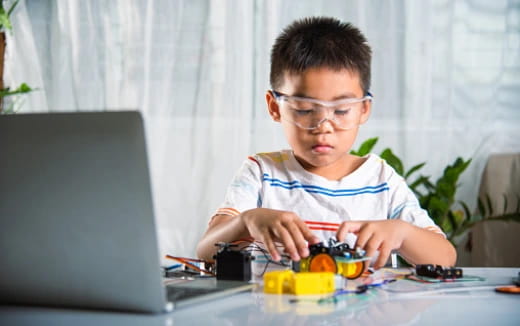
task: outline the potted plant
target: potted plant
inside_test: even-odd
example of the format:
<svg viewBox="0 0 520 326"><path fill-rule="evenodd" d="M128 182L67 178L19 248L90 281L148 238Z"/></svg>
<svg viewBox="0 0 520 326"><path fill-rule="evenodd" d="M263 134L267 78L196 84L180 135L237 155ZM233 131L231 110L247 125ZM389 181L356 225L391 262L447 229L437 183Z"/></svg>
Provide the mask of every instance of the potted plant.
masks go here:
<svg viewBox="0 0 520 326"><path fill-rule="evenodd" d="M11 89L10 87L5 87L3 79L4 75L4 65L6 46L6 31L12 31L12 25L10 20L10 16L20 0L13 1L6 12L4 5L4 1L0 0L0 114L11 113L15 111L16 100L6 106L4 99L7 97L30 92L32 89L25 83L23 83L15 89Z"/></svg>

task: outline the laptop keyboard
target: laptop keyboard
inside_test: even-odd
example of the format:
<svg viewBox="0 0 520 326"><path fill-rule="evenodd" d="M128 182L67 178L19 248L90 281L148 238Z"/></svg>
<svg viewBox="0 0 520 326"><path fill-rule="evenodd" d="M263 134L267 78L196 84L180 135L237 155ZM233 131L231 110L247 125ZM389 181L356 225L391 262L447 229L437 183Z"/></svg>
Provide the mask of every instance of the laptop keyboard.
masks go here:
<svg viewBox="0 0 520 326"><path fill-rule="evenodd" d="M221 289L213 288L205 288L185 287L181 287L177 285L166 286L166 291L168 300L173 302L184 299L195 297L206 294L221 291Z"/></svg>

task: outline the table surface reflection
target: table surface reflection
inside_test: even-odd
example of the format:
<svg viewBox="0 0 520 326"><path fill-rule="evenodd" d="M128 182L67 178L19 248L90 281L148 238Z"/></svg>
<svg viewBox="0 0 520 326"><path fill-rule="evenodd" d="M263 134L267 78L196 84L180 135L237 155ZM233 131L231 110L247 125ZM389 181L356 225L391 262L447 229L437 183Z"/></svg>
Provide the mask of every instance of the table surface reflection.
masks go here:
<svg viewBox="0 0 520 326"><path fill-rule="evenodd" d="M180 309L171 313L153 315L22 306L0 306L0 325L191 325L294 325L388 325L437 324L520 325L520 295L496 293L493 286L511 283L511 279L518 274L520 268L464 268L464 273L486 277L486 282L465 282L463 289L454 289L454 283L447 283L427 285L405 280L401 280L384 287L371 290L362 295L346 295L335 302L317 304L316 300L302 300L296 303L290 301L295 296L285 295L267 295L259 291L238 294L218 300Z"/></svg>

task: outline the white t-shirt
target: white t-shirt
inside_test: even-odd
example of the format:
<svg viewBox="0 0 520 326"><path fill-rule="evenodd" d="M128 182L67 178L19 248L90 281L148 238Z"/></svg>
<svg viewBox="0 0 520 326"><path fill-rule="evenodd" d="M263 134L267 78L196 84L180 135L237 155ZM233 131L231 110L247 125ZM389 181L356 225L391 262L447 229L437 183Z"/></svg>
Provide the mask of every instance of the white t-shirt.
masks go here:
<svg viewBox="0 0 520 326"><path fill-rule="evenodd" d="M414 225L445 235L420 206L416 197L401 176L381 158L374 154L369 154L366 161L356 170L338 181L332 181L305 170L295 158L291 149L278 152L260 153L248 158L238 171L228 189L224 202L216 213L235 216L246 210L260 207L295 212L321 240L327 242L329 238L334 237L340 224L344 221L401 219Z"/></svg>

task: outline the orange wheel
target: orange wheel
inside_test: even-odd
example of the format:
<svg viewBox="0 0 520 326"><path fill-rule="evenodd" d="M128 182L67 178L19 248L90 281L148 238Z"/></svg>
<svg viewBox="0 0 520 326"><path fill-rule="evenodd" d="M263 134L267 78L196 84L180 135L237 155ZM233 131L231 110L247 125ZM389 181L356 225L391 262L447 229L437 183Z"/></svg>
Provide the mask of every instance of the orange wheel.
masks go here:
<svg viewBox="0 0 520 326"><path fill-rule="evenodd" d="M309 263L309 271L312 272L330 272L337 273L337 266L334 258L330 255L326 253L320 253L311 258L311 259Z"/></svg>
<svg viewBox="0 0 520 326"><path fill-rule="evenodd" d="M346 267L347 267L347 271L344 274L345 277L349 279L355 279L361 276L364 270L365 266L365 261L359 261L361 262L352 263L348 263Z"/></svg>

